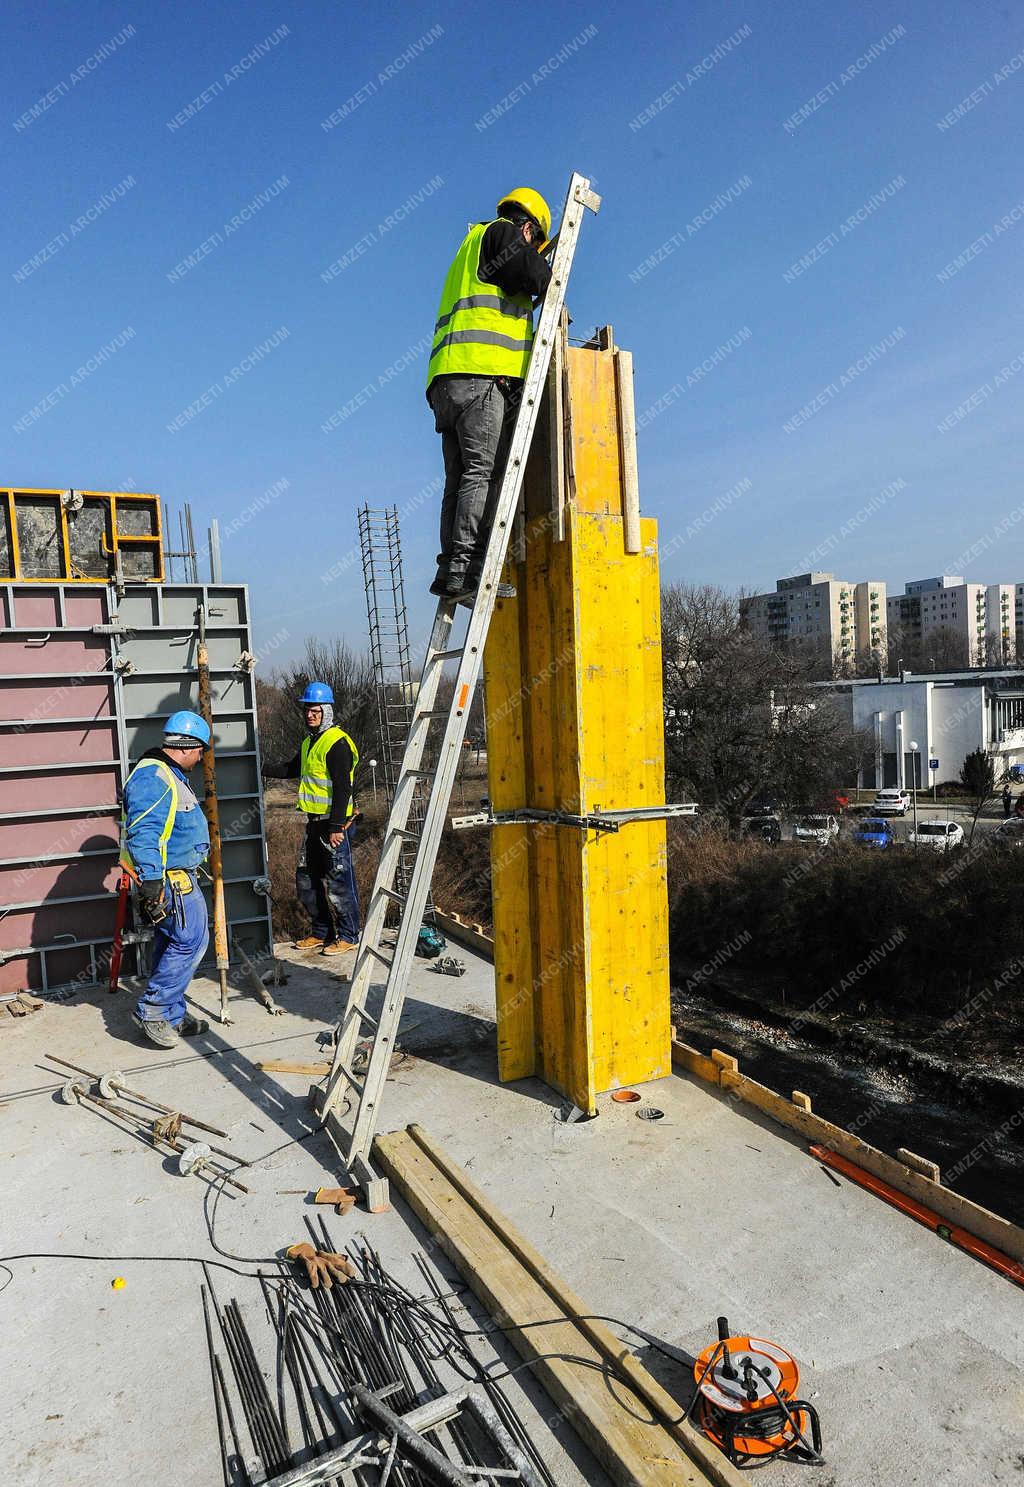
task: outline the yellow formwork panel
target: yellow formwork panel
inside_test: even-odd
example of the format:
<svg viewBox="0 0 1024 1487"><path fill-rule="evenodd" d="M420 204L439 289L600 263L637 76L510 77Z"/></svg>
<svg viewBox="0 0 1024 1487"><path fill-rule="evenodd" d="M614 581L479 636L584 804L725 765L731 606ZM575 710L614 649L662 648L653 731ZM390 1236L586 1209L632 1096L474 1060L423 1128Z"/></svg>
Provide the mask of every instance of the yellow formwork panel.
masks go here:
<svg viewBox="0 0 1024 1487"><path fill-rule="evenodd" d="M555 540L548 512L547 439L539 428L528 474L525 558L506 567L518 597L498 603L485 652L489 793L495 811L524 806L582 812L662 803L664 799L663 725L656 523L643 521L641 553L624 553L613 354L585 350L569 353L576 494L565 510L565 540ZM549 825L495 828L492 843L499 1072L505 1081L537 1074L584 1109L593 1110L597 1093L671 1072L664 822L631 824L604 835Z"/></svg>

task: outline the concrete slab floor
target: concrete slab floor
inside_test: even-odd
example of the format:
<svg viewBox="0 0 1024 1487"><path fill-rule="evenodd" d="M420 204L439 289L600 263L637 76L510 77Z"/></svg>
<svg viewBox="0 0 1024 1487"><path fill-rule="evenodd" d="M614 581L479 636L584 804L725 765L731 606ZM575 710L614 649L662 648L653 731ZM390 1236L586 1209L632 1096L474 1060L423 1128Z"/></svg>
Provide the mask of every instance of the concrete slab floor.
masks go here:
<svg viewBox="0 0 1024 1487"><path fill-rule="evenodd" d="M716 1316L726 1314L735 1330L774 1338L799 1358L803 1392L821 1411L827 1462L811 1479L825 1487L872 1487L891 1480L912 1487L1024 1482L1024 1304L1020 1291L853 1185L832 1182L796 1139L690 1078L673 1076L641 1091L666 1114L657 1122L638 1121L635 1108L602 1100L600 1120L568 1126L557 1120L560 1100L537 1080L504 1087L495 1081L492 967L461 947L452 947L468 968L458 980L415 965L400 1040L411 1056L394 1069L382 1118L389 1130L416 1119L460 1162L594 1310L628 1322L688 1357L714 1338ZM165 1159L91 1111L57 1103L58 1081L40 1068L46 1050L101 1072L119 1067L138 1088L228 1129L241 1155L262 1157L250 1174L251 1197L225 1195L216 1203L214 1235L222 1252L267 1258L304 1235L302 1198L280 1192L341 1179L334 1151L320 1134L293 1144L310 1126L305 1077L260 1073L259 1058L317 1059L317 1034L334 1024L344 993L340 964L282 949L290 980L275 994L286 1013L273 1019L248 995L232 995L233 1024L167 1055L139 1043L129 1024L130 997L92 993L3 1026L0 1036L0 1252L212 1256L202 1181L179 1176ZM0 1374L6 1381L4 1480L23 1487L63 1480L81 1487L105 1487L112 1475L158 1487L207 1487L220 1472L195 1265L25 1260L0 1296ZM412 1256L428 1241L398 1199L388 1215L328 1216L339 1243L366 1232L389 1269L413 1289L423 1290ZM509 1390L534 1432L554 1416L546 1447L557 1482L602 1487L606 1479L558 1417L545 1393L529 1383ZM634 1336L638 1354L678 1398L687 1398L687 1370ZM218 1294L246 1299L256 1283L217 1272ZM213 982L197 981L193 1001L211 1019L218 1002ZM769 1486L793 1477L797 1467L779 1463L760 1477Z"/></svg>

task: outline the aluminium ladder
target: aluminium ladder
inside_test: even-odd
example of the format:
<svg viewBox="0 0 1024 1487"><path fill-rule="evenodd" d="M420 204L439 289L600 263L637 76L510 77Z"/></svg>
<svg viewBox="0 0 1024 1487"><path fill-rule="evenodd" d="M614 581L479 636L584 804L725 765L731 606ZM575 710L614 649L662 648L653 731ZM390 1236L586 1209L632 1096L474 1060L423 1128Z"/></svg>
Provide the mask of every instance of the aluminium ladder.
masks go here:
<svg viewBox="0 0 1024 1487"><path fill-rule="evenodd" d="M573 172L554 248L551 281L544 299L488 541L479 587L474 598L462 647L450 644L457 603L445 598L438 603L370 901L353 968L345 1010L338 1026L332 1070L318 1105L322 1119L355 1180L364 1187L371 1211L387 1204L387 1182L372 1169L370 1154L434 867L458 767L471 704L511 534L584 212L597 212L601 200L585 177ZM377 966L387 971L383 1004L376 1018L368 1010L367 999ZM425 758L428 734L435 719L445 723L436 766L428 769ZM444 666L458 663L450 705L436 706ZM415 858L404 895L397 887L405 844L415 845ZM401 911L396 937L389 954L383 943L388 909L394 904ZM429 791L419 832L408 829L414 799L424 785ZM369 1035L371 1047L364 1073L354 1069L356 1046ZM347 1130L343 1125L337 1107L348 1094L355 1109Z"/></svg>

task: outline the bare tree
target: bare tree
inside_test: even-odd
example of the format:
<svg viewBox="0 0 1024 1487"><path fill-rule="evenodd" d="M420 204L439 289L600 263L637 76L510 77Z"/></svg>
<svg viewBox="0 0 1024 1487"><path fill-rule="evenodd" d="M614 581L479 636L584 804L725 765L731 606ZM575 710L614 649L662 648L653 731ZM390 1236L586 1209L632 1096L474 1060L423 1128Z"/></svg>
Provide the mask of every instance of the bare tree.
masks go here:
<svg viewBox="0 0 1024 1487"><path fill-rule="evenodd" d="M996 793L996 775L995 766L992 755L980 748L968 754L965 759L960 771L960 779L968 794L973 808L971 829L968 845L972 844L977 821L985 806Z"/></svg>
<svg viewBox="0 0 1024 1487"><path fill-rule="evenodd" d="M355 652L341 637L324 641L309 638L302 658L276 671L271 682L258 684L257 699L263 752L268 759L285 760L297 751L304 732L303 710L298 700L310 680L326 682L333 689L335 720L355 741L360 754L360 763L356 777L357 787L366 776L368 760L380 753L380 740L373 672L368 654Z"/></svg>
<svg viewBox="0 0 1024 1487"><path fill-rule="evenodd" d="M666 715L666 772L675 799L687 796L736 820L752 794L771 789L788 802L817 802L857 773L865 741L852 730L837 701L824 690L810 685L812 667L804 657L775 651L741 624L736 600L718 588L676 584L663 592L663 650Z"/></svg>

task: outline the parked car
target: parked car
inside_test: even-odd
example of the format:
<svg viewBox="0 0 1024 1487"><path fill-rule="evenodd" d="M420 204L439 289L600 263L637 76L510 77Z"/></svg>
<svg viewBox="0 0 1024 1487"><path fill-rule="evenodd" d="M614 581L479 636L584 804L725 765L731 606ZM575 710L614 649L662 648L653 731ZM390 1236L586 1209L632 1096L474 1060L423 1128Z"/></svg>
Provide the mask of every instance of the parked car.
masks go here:
<svg viewBox="0 0 1024 1487"><path fill-rule="evenodd" d="M926 847L932 850L944 851L960 845L964 842L964 833L962 827L952 820L934 820L920 821L917 830L908 832L907 839L911 845Z"/></svg>
<svg viewBox="0 0 1024 1487"><path fill-rule="evenodd" d="M1024 820L1012 816L999 823L988 839L991 844L1003 848L1017 848L1024 847Z"/></svg>
<svg viewBox="0 0 1024 1487"><path fill-rule="evenodd" d="M858 822L852 840L863 845L880 848L892 847L896 840L891 824L885 817L865 817Z"/></svg>
<svg viewBox="0 0 1024 1487"><path fill-rule="evenodd" d="M875 815L905 816L910 805L910 794L905 789L887 788L877 792L871 808Z"/></svg>
<svg viewBox="0 0 1024 1487"><path fill-rule="evenodd" d="M794 830L794 840L812 840L824 845L829 844L839 836L839 823L834 815L822 813L807 813L797 818Z"/></svg>
<svg viewBox="0 0 1024 1487"><path fill-rule="evenodd" d="M742 835L761 839L773 845L777 844L781 840L782 834L781 822L776 814L769 812L762 814L747 816L740 822L740 830Z"/></svg>

